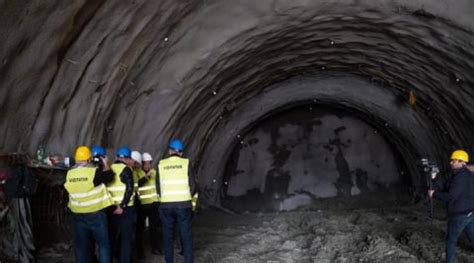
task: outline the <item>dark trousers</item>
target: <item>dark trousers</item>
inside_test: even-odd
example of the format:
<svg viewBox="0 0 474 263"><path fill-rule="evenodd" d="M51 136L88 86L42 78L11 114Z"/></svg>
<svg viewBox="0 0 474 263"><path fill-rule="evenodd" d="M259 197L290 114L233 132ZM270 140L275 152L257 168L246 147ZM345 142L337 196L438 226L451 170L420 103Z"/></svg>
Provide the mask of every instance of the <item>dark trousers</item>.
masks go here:
<svg viewBox="0 0 474 263"><path fill-rule="evenodd" d="M132 207L126 207L121 215L117 215L113 214L114 206L113 209L109 210L108 217L109 215L110 235L111 244L112 250L112 254L119 257L119 262L123 263L127 263L131 262L132 258L132 254L134 245L135 231L136 219L136 210Z"/></svg>
<svg viewBox="0 0 474 263"><path fill-rule="evenodd" d="M159 213L159 202L155 202L151 204L141 205L141 212L138 216L137 227L137 251L138 255L144 255L143 236L144 231L145 227L146 218L148 218L149 226L149 238L151 246L151 250L156 252L161 250L159 244L158 227L160 222Z"/></svg>
<svg viewBox="0 0 474 263"><path fill-rule="evenodd" d="M474 211L472 214L466 215L450 216L448 219L447 233L446 244L446 262L450 263L455 261L455 255L456 245L459 237L463 231L466 231L467 236L470 242L472 247L474 248Z"/></svg>
<svg viewBox="0 0 474 263"><path fill-rule="evenodd" d="M107 219L105 212L95 212L97 213L74 214L73 216L75 252L75 262L82 263L82 262L86 263L95 261L94 250L94 239L97 244L99 251L99 262L104 263L110 263L111 261L110 248Z"/></svg>
<svg viewBox="0 0 474 263"><path fill-rule="evenodd" d="M176 225L178 226L180 237L182 244L184 260L185 263L193 263L192 246L192 235L191 231L192 219L192 208L166 208L160 207L160 216L162 223L163 241L163 245L164 249L165 259L167 263L174 263L174 229Z"/></svg>

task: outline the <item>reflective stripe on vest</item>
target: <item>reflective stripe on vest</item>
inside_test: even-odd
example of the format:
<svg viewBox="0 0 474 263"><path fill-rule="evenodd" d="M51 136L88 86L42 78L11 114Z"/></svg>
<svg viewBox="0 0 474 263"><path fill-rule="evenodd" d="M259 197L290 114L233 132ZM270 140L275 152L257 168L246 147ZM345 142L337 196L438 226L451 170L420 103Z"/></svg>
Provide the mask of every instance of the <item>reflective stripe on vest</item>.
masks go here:
<svg viewBox="0 0 474 263"><path fill-rule="evenodd" d="M158 167L159 171L160 189L161 191L160 202L164 203L167 202L175 202L188 201L192 200L190 191L188 171L189 169L189 159L173 156L166 159L160 160Z"/></svg>
<svg viewBox="0 0 474 263"><path fill-rule="evenodd" d="M115 205L120 205L124 197L126 190L126 185L121 181L120 176L122 172L126 167L126 165L122 163L115 163L111 165L111 168L114 173L114 177L113 181L107 184L107 189L110 194L111 194L113 201ZM134 202L134 194L135 196L134 190L130 199L128 203L127 202L127 206L133 206Z"/></svg>
<svg viewBox="0 0 474 263"><path fill-rule="evenodd" d="M141 204L150 204L154 202L158 202L160 200L156 190L156 171L157 170L154 169L150 170L150 177L146 183L141 187L138 188L139 197ZM142 169L143 173L140 178L140 179L147 175L146 174Z"/></svg>
<svg viewBox="0 0 474 263"><path fill-rule="evenodd" d="M99 211L113 204L111 197L107 191L105 185L101 184L95 187L93 182L97 168L93 167L77 167L69 170L66 176L66 181L64 185L69 194L69 199L68 206L73 213L90 213Z"/></svg>

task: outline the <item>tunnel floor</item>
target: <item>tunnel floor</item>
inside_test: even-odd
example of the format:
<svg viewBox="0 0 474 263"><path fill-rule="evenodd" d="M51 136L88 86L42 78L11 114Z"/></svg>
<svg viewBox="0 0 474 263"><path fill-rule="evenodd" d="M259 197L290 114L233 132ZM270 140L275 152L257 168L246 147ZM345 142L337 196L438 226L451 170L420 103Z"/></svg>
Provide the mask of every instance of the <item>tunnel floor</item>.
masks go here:
<svg viewBox="0 0 474 263"><path fill-rule="evenodd" d="M248 213L237 215L213 211L205 211L197 214L193 230L195 262L440 262L444 257L444 241L446 225L443 208L435 206L434 220L430 221L426 202L415 205L392 206L382 208L334 209L310 211L275 213ZM73 262L72 245L62 244L51 248L43 248L40 253L38 262ZM468 246L467 238L463 235L458 244L457 255L459 262L474 262L474 254ZM148 254L145 260L138 262L164 262L164 257ZM183 262L183 258L177 254L179 246L176 240L175 250L177 262Z"/></svg>

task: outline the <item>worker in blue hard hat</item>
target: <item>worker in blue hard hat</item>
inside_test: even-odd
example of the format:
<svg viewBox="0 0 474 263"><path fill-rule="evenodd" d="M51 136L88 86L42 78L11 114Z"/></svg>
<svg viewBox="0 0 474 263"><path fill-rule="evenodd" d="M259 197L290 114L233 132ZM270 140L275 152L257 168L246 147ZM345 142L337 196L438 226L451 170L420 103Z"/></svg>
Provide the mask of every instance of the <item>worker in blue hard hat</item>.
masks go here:
<svg viewBox="0 0 474 263"><path fill-rule="evenodd" d="M92 146L91 150L92 154L92 161L91 159L92 164L96 165L99 169L102 169L103 165L102 158L103 158L107 159L107 155L106 150L104 147L95 145L97 146Z"/></svg>
<svg viewBox="0 0 474 263"><path fill-rule="evenodd" d="M169 157L159 161L158 168L158 179L156 182L156 190L160 197L160 217L162 222L163 244L166 263L173 262L174 252L174 230L175 224L179 226L180 239L181 239L185 263L193 262L191 225L192 221L192 197L196 191L196 185L189 159L183 157L184 145L182 141L178 139L172 139L169 144L168 151Z"/></svg>
<svg viewBox="0 0 474 263"><path fill-rule="evenodd" d="M107 225L107 217L105 211L106 208L112 206L113 201L104 184L113 180L114 175L110 169L106 158L100 157L104 168L100 169L90 163L92 155L91 150L86 146L79 146L75 152L75 156L76 164L67 172L66 181L64 185L69 195L68 207L72 211L73 215L75 255L75 262L90 262L94 261L94 239L97 244L99 255L99 262L111 262L109 235Z"/></svg>
<svg viewBox="0 0 474 263"><path fill-rule="evenodd" d="M127 147L121 147L117 149L116 156L116 160L111 166L111 168L114 173L114 179L111 183L107 184L107 188L113 199L115 205L109 212L109 221L113 256L118 256L120 262L131 262L134 242L136 217L136 212L134 208L134 198L133 173L131 168L134 162L131 158L131 150Z"/></svg>

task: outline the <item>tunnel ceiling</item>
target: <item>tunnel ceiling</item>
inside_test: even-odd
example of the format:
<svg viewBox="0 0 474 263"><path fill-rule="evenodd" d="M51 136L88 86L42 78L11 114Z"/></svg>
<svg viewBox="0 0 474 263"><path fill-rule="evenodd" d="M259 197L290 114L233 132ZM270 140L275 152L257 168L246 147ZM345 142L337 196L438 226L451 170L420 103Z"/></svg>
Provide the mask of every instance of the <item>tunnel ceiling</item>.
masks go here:
<svg viewBox="0 0 474 263"><path fill-rule="evenodd" d="M182 137L187 144L190 156L205 163L206 156L212 156L212 142L220 141L222 147L232 148L235 138L221 136L228 127L246 127L238 115L248 116L245 123L250 124L273 110L298 100L325 98L326 103L357 110L378 123L391 125L390 133L400 135L400 141L414 149L412 156L430 154L439 159L453 148L462 147L472 151L473 145L474 49L472 12L474 8L472 1L291 1L206 1L40 1L0 1L0 73L1 131L0 148L4 152L19 151L34 152L39 145L44 145L47 152L70 153L77 144L101 143L111 148L121 145L152 152L157 157L163 153L163 146L172 135ZM409 108L406 101L411 90L416 93L416 104ZM308 77L302 85L278 85L302 77ZM262 110L248 102L260 97ZM279 101L277 105L266 99L269 92ZM204 175L209 183L217 175Z"/></svg>

